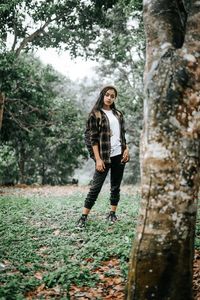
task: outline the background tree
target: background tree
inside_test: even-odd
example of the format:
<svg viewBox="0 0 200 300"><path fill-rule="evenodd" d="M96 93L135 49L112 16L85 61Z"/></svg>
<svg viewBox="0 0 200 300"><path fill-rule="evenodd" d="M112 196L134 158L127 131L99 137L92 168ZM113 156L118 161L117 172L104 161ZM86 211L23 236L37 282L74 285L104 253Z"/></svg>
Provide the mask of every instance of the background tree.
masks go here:
<svg viewBox="0 0 200 300"><path fill-rule="evenodd" d="M80 155L85 155L83 144L83 116L78 108L75 96L67 86L61 87L65 84L70 83L48 66L44 66L37 60L33 57L23 55L16 61L14 66L7 64L7 69L9 76L4 82L3 88L7 96L7 100L5 104L4 120L1 135L1 141L3 145L1 148L2 154L5 158L6 152L10 158L11 153L12 157L10 164L15 156L15 167L8 169L2 162L1 183L19 182L28 183L39 182L45 184L49 183L54 184L61 184L66 183L74 168L78 165ZM6 58L0 62L5 64L8 60ZM17 170L16 174L16 165L18 166Z"/></svg>
<svg viewBox="0 0 200 300"><path fill-rule="evenodd" d="M200 36L200 1L180 1L152 0L144 2L144 16L146 36L146 53L145 82L144 125L142 140L142 199L139 219L135 241L131 256L128 287L127 299L166 299L175 300L192 299L192 267L194 251L194 237L199 185L200 150L200 99L199 95L200 83L200 48L199 44Z"/></svg>

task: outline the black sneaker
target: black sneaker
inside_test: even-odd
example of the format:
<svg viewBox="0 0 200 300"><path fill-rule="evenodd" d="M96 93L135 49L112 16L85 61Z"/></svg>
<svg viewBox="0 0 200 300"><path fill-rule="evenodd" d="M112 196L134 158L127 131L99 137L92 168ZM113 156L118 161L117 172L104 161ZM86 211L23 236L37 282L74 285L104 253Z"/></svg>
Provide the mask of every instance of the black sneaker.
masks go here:
<svg viewBox="0 0 200 300"><path fill-rule="evenodd" d="M76 225L76 228L79 229L84 229L86 227L86 223L87 217L83 216L81 216L81 217L78 221Z"/></svg>
<svg viewBox="0 0 200 300"><path fill-rule="evenodd" d="M114 224L117 220L117 216L116 216L115 212L111 211L110 212L106 219L108 219L106 220L110 222L110 224Z"/></svg>

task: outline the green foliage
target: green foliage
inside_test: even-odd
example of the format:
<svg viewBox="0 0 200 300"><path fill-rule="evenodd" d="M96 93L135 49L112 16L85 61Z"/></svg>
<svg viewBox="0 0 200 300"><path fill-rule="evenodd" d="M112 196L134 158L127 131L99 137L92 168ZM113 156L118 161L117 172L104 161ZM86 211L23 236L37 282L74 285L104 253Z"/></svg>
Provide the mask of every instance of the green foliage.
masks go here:
<svg viewBox="0 0 200 300"><path fill-rule="evenodd" d="M117 6L120 1L114 0L110 1L106 0L96 1L83 1L79 0L73 1L66 0L56 1L38 1L34 0L28 1L22 0L20 1L12 0L7 3L0 5L0 38L5 47L8 36L8 33L13 35L13 43L11 48L16 51L17 55L22 49L29 49L34 46L45 47L62 47L69 50L72 55L84 55L83 51L87 50L89 45L100 36L100 29L109 29L113 22L109 16L113 9ZM141 1L133 1L133 7L141 10ZM123 6L129 5L130 0L125 0Z"/></svg>
<svg viewBox="0 0 200 300"><path fill-rule="evenodd" d="M4 296L7 299L14 299L23 298L28 291L34 290L42 284L49 288L60 286L61 290L61 296L68 291L71 284L93 286L98 282L99 278L94 271L102 262L111 258L115 257L119 259L121 263L121 270L124 281L127 275L127 263L135 227L139 199L137 193L134 197L122 192L121 204L119 208L120 221L113 226L109 225L105 220L105 211L107 211L107 203L105 196L101 195L96 208L89 217L87 230L83 232L75 230L74 226L81 212L82 201L86 195L79 192L67 197L38 197L18 198L9 196L0 198L0 208L1 226L2 234L0 248L0 261L6 266L1 273L0 278L1 282L0 293L0 298ZM41 273L41 278L37 279L36 272Z"/></svg>
<svg viewBox="0 0 200 300"><path fill-rule="evenodd" d="M109 14L108 17L110 21L110 28L101 30L101 38L99 43L100 45L96 51L97 55L111 62L113 66L118 67L120 66L120 63L126 62L126 68L129 69L132 67L133 56L136 49L142 52L144 48L144 33L142 16L141 9L142 9L141 5L136 2L131 0L127 2L119 0L112 10Z"/></svg>
<svg viewBox="0 0 200 300"><path fill-rule="evenodd" d="M4 118L8 129L3 134L4 140L8 136L12 135L13 129L12 124L13 122L28 132L33 127L37 124L38 126L38 117L43 121L47 118L48 111L48 100L55 96L55 92L49 86L52 82L56 81L57 77L49 67L43 67L40 62L33 58L25 56L22 56L17 60L12 52L6 55L1 55L4 59L0 59L1 81L1 88L6 94L6 101ZM8 125L7 122L11 122Z"/></svg>
<svg viewBox="0 0 200 300"><path fill-rule="evenodd" d="M40 67L40 62L34 62L24 56L18 57L22 50L27 52L34 47L55 47L69 50L72 56L83 55L98 58L102 57L108 61L102 63L103 78L106 78L105 73L109 76L114 73L116 85L122 87L122 92L128 94L124 99L129 101L131 95L135 102L137 97L137 109L134 101L134 112L128 119L129 125L130 142L138 143L138 138L140 127L140 121L134 134L130 133L132 124L134 125L141 115L140 93L136 94L141 88L140 79L137 88L133 84L139 77L134 76L139 64L133 61L133 50L135 46L142 56L143 51L143 29L141 16L142 2L137 0L99 1L83 1L79 0L73 1L38 1L12 0L8 3L0 4L0 37L1 41L0 72L0 90L6 94L6 106L3 125L2 140L12 144L16 152L17 161L19 166L19 177L21 181L31 183L41 178L43 183L66 183L68 175L72 173L73 168L78 165L78 156L84 155L81 129L83 120L81 112L72 107L76 115L71 122L57 112L56 106L61 96L55 97L55 91L52 87L57 80L55 74L49 70ZM9 51L6 45L8 41L8 34L13 38ZM65 128L75 127L73 137ZM128 176L127 183L137 176ZM57 98L53 108L51 99ZM126 112L127 106L122 104L122 110ZM134 160L138 162L138 155L134 155ZM59 136L56 142L54 134ZM18 136L14 135L16 128ZM137 169L139 174L139 166L137 162ZM81 143L74 143L75 139ZM132 163L130 167L136 169ZM132 100L129 107L132 109Z"/></svg>
<svg viewBox="0 0 200 300"><path fill-rule="evenodd" d="M85 155L83 139L83 129L84 119L81 111L77 106L75 99L75 95L65 87L65 93L61 92L66 81L48 66L43 66L40 61L28 56L21 56L16 60L11 54L7 54L7 59L0 60L2 74L6 72L8 76L2 76L1 86L6 93L5 107L3 123L1 134L1 141L8 146L15 157L15 169L9 168L0 163L1 167L0 182L4 183L8 182L16 182L31 183L36 182L54 184L62 184L67 182L74 169L79 163L79 156ZM4 145L1 145L1 151L4 151ZM16 164L18 171L16 174Z"/></svg>
<svg viewBox="0 0 200 300"><path fill-rule="evenodd" d="M8 185L14 183L15 181L18 177L18 168L15 154L15 150L10 146L5 144L0 147L0 178L3 183Z"/></svg>

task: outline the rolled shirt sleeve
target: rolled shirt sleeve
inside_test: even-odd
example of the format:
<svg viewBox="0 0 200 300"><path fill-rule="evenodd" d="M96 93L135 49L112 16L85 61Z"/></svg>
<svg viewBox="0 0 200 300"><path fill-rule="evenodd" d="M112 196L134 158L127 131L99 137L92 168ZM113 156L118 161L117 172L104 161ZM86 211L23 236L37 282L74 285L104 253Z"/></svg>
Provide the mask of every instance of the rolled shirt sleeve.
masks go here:
<svg viewBox="0 0 200 300"><path fill-rule="evenodd" d="M99 133L98 122L95 116L93 115L91 115L89 119L90 136L91 141L91 145L93 146L97 144L99 144Z"/></svg>

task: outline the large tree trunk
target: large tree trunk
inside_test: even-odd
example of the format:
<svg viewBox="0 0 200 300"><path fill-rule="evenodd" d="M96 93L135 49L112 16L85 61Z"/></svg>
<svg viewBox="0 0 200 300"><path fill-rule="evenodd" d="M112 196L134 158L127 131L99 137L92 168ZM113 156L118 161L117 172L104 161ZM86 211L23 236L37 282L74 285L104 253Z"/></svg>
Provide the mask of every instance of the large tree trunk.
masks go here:
<svg viewBox="0 0 200 300"><path fill-rule="evenodd" d="M142 200L134 245L131 253L127 292L127 299L144 300L154 299L159 300L192 300L192 271L196 214L197 208L197 198L200 180L199 176L200 170L200 65L200 1L162 0L144 0L144 17L147 42L146 65L144 78L146 98L144 104L144 126L142 135L141 152Z"/></svg>

